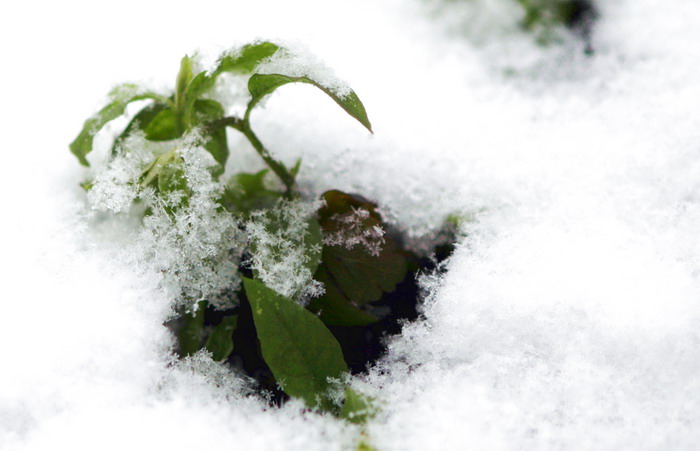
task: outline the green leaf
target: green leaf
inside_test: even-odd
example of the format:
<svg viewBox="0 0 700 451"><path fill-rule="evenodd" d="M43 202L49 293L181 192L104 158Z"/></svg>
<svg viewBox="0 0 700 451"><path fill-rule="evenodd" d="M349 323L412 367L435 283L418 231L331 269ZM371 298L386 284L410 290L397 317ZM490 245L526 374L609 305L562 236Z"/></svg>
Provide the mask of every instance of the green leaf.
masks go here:
<svg viewBox="0 0 700 451"><path fill-rule="evenodd" d="M320 265L314 275L314 279L324 284L325 289L325 293L320 297L312 299L307 306L309 310L317 314L322 321L328 325L341 326L364 326L378 321L378 318L369 312L362 310L352 303L345 294L341 292L334 280L328 274L325 265Z"/></svg>
<svg viewBox="0 0 700 451"><path fill-rule="evenodd" d="M162 111L168 107L164 104L160 103L155 103L145 107L138 112L119 136L115 140L112 149L112 155L116 155L117 150L127 137L137 129L144 131L155 117Z"/></svg>
<svg viewBox="0 0 700 451"><path fill-rule="evenodd" d="M408 262L407 255L389 235L379 236L375 233L383 224L375 205L363 198L338 191L327 191L323 196L326 205L319 210L319 221L327 241L332 241L325 245L322 252L322 262L314 277L325 285L326 292L322 297L312 300L309 306L311 310L319 313L321 318L326 324L343 326L366 325L378 319L361 307L372 308L364 304L380 300L384 293L395 291L396 285L406 278L408 270ZM374 235L374 241L351 244L333 241Z"/></svg>
<svg viewBox="0 0 700 451"><path fill-rule="evenodd" d="M183 131L181 128L179 119L177 114L172 108L165 108L160 111L150 120L144 131L148 140L153 141L164 141L176 139L182 136Z"/></svg>
<svg viewBox="0 0 700 451"><path fill-rule="evenodd" d="M310 84L317 87L330 97L344 110L351 116L357 120L372 133L372 128L365 109L361 101L354 91L350 91L347 95L341 96L317 82L307 77L293 77L280 74L253 74L249 80L248 84L248 88L252 98L248 106L247 117L252 109L262 98L271 93L279 87L289 83L293 83L297 82Z"/></svg>
<svg viewBox="0 0 700 451"><path fill-rule="evenodd" d="M260 42L260 43L244 45L239 52L235 52L231 54L224 54L220 59L217 67L214 72L215 76L221 73L227 72L247 74L253 71L262 60L271 56L278 51L279 47L275 44L270 42Z"/></svg>
<svg viewBox="0 0 700 451"><path fill-rule="evenodd" d="M251 305L254 321L261 347L263 357L281 388L289 395L303 399L309 407L332 411L335 406L331 399L331 391L336 387L332 380L340 380L348 371L340 346L328 329L316 316L292 300L280 295L257 280L243 278L245 291Z"/></svg>
<svg viewBox="0 0 700 451"><path fill-rule="evenodd" d="M225 359L230 355L234 348L233 337L233 333L237 324L237 315L233 315L223 319L214 330L207 341L206 348L213 356L213 360L217 361L221 361Z"/></svg>
<svg viewBox="0 0 700 451"><path fill-rule="evenodd" d="M92 151L94 136L109 122L115 119L123 114L127 105L132 102L147 99L154 99L158 101L164 100L160 95L151 92L139 93L137 87L131 84L121 85L112 90L110 95L113 99L112 102L100 110L97 114L86 120L80 133L70 145L70 150L78 159L81 164L85 166L89 166L86 156Z"/></svg>
<svg viewBox="0 0 700 451"><path fill-rule="evenodd" d="M372 255L360 245L348 249L342 246L327 246L323 248L322 260L332 282L349 301L356 303L370 302L379 300L385 292L392 292L405 277L408 269L406 259L394 241L387 237L379 256Z"/></svg>
<svg viewBox="0 0 700 451"><path fill-rule="evenodd" d="M158 156L142 173L140 179L140 183L143 187L154 184L154 187L158 187L159 177L162 170L175 162L181 165L182 159L177 153L175 149L174 149Z"/></svg>
<svg viewBox="0 0 700 451"><path fill-rule="evenodd" d="M181 113L181 109L185 102L187 90L188 87L193 78L192 67L192 60L186 55L182 58L176 82L175 101L176 109Z"/></svg>
<svg viewBox="0 0 700 451"><path fill-rule="evenodd" d="M296 178L299 172L301 167L302 160L300 157L296 162L294 166L292 167L290 171L290 175L294 178Z"/></svg>
<svg viewBox="0 0 700 451"><path fill-rule="evenodd" d="M204 123L216 120L222 118L225 114L224 107L217 101L209 99L198 99L194 102L195 120L194 126Z"/></svg>
<svg viewBox="0 0 700 451"><path fill-rule="evenodd" d="M229 155L229 151L227 139L227 133L225 127L221 127L213 129L207 129L205 137L204 148L212 155L219 166L215 171L215 176L221 175L224 171L225 165ZM225 113L223 106L219 102L209 99L197 99L194 103L195 125L210 122L222 118Z"/></svg>
<svg viewBox="0 0 700 451"><path fill-rule="evenodd" d="M200 72L194 77L188 86L186 96L192 103L197 99L205 92L212 87L216 79L208 75L207 72Z"/></svg>
<svg viewBox="0 0 700 451"><path fill-rule="evenodd" d="M265 186L264 179L269 170L268 168L255 173L240 173L233 176L226 185L223 196L219 201L228 211L242 214L244 217L248 217L250 213L256 210L266 210L272 208L283 195L282 193L269 189Z"/></svg>
<svg viewBox="0 0 700 451"><path fill-rule="evenodd" d="M213 87L218 77L223 73L239 73L244 74L252 72L257 65L264 59L274 54L280 48L276 45L269 42L263 42L255 44L250 44L245 46L238 52L231 53L222 55L219 59L217 66L211 73L204 71L199 73L190 81L185 95L187 104L184 110L185 114L189 114L195 101Z"/></svg>
<svg viewBox="0 0 700 451"><path fill-rule="evenodd" d="M348 386L345 390L345 400L343 406L340 411L339 416L348 421L355 424L364 424L369 420L375 416L378 410L374 402L373 398L359 393Z"/></svg>
<svg viewBox="0 0 700 451"><path fill-rule="evenodd" d="M183 315L184 323L177 334L180 351L180 355L185 356L193 354L200 350L202 346L202 342L205 310L207 305L207 301L200 301L197 305L196 311Z"/></svg>
<svg viewBox="0 0 700 451"><path fill-rule="evenodd" d="M161 167L158 173L158 189L161 194L177 191L187 192L187 180L181 158L179 161L171 161Z"/></svg>

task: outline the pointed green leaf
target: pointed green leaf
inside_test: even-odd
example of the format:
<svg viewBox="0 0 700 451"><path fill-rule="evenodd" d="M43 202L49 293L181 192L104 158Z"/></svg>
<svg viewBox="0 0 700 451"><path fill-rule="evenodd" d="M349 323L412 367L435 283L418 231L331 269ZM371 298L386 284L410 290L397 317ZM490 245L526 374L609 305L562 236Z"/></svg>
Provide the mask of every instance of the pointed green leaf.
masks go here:
<svg viewBox="0 0 700 451"><path fill-rule="evenodd" d="M186 55L182 58L176 82L175 101L176 108L179 112L183 111L180 108L184 105L187 89L193 78L192 67L192 60Z"/></svg>
<svg viewBox="0 0 700 451"><path fill-rule="evenodd" d="M347 95L341 96L317 82L307 77L293 77L280 74L253 74L249 80L248 84L248 88L252 98L248 106L247 117L254 106L265 96L271 93L279 87L289 83L293 83L297 82L310 84L317 87L330 97L344 110L351 116L357 120L372 133L372 128L365 109L361 101L354 91L350 91Z"/></svg>
<svg viewBox="0 0 700 451"><path fill-rule="evenodd" d="M245 291L251 305L254 321L261 347L263 357L270 368L277 382L288 395L303 399L309 407L331 410L335 407L331 399L331 392L335 385L331 380L339 380L348 370L339 344L322 322L313 314L292 300L280 295L257 280L243 278Z"/></svg>
<svg viewBox="0 0 700 451"><path fill-rule="evenodd" d="M361 394L349 387L345 388L345 400L342 408L341 408L339 416L348 421L355 424L364 424L370 419L376 415L377 411L374 401L371 397Z"/></svg>
<svg viewBox="0 0 700 451"><path fill-rule="evenodd" d="M229 53L221 56L216 67L213 71L209 72L204 71L199 73L190 81L186 94L188 105L185 111L190 111L193 103L209 90L213 87L219 75L225 72L246 74L252 72L259 63L264 59L274 54L280 48L276 45L269 42L262 42L255 44L250 44L245 46L238 52Z"/></svg>
<svg viewBox="0 0 700 451"><path fill-rule="evenodd" d="M301 167L302 160L300 157L296 162L294 166L292 167L290 171L290 175L294 178L296 178L299 172Z"/></svg>
<svg viewBox="0 0 700 451"><path fill-rule="evenodd" d="M113 101L103 108L97 114L86 120L80 133L70 145L70 150L78 159L82 165L89 166L86 156L92 151L94 136L109 122L115 119L123 114L127 105L132 102L147 99L155 99L159 101L164 99L158 94L148 92L131 95L124 94L125 91L136 91L135 87L129 84L117 87L112 92Z"/></svg>
<svg viewBox="0 0 700 451"><path fill-rule="evenodd" d="M206 344L206 349L212 353L213 360L217 361L221 361L225 359L230 355L234 348L233 337L233 333L237 324L237 315L233 315L223 319L211 334Z"/></svg>
<svg viewBox="0 0 700 451"><path fill-rule="evenodd" d="M204 315L207 303L206 301L200 301L197 305L197 311L183 315L184 323L177 334L180 351L180 355L185 356L193 354L200 350L202 346L202 342L204 321Z"/></svg>

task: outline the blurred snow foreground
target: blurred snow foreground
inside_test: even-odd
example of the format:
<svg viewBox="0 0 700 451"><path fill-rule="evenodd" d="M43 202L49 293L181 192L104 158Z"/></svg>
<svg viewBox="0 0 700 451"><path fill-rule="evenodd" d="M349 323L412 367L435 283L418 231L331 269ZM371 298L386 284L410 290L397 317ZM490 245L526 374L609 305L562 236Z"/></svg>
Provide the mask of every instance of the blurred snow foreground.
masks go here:
<svg viewBox="0 0 700 451"><path fill-rule="evenodd" d="M443 273L425 277L424 317L390 340L388 356L353 384L381 401L382 411L365 430L370 443L380 450L473 449L696 449L700 440L700 130L700 6L695 2L618 1L601 4L592 39L595 55L585 57L578 39L566 36L560 44L539 48L528 35L505 25L513 8L494 9L485 2L450 2L438 8L387 0L346 12L349 23L367 23L362 38L347 40L345 27L331 17L297 17L309 29L302 33L287 20L274 23L278 33L309 38L308 45L350 82L366 104L377 134L368 138L322 97L294 87L272 98L256 120L267 143L285 162L304 157L300 180L312 196L334 187L376 199L386 215L412 239L435 231L449 213L466 218L458 247ZM158 256L130 231L140 230L132 218L91 213L77 183L83 176L63 142L51 141L43 185L28 187L13 206L38 205L8 225L7 282L0 336L6 345L0 380L0 448L10 450L73 449L353 449L359 431L332 418L305 412L297 402L273 410L250 394L250 382L201 354L177 363L171 355L173 339L162 324L175 306L167 271L184 260L160 247ZM221 276L197 265L201 258L223 258L211 244L237 231L236 225L216 217L203 191L199 210L189 218L192 227L209 226L201 241L189 241L185 256L214 291ZM261 166L252 151L243 146L228 165L256 169ZM101 198L96 190L92 202L114 211L129 199ZM241 42L268 30L263 23L241 26ZM468 17L475 17L493 34L476 40ZM86 112L74 111L61 124L77 131ZM103 180L103 187L129 177L127 165ZM4 183L25 181L5 166ZM164 225L154 222L148 230L162 237ZM474 16L456 13L470 7ZM312 99L301 109L299 99Z"/></svg>

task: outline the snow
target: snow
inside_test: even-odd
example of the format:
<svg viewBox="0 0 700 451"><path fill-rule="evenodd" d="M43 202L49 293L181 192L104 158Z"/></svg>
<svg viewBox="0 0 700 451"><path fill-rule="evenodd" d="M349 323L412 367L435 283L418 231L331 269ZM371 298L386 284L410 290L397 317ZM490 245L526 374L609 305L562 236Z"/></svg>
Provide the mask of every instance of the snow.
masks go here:
<svg viewBox="0 0 700 451"><path fill-rule="evenodd" d="M665 4L651 0L598 2L599 18L591 40L596 53L587 58L578 39L564 34L560 42L543 48L511 25L517 21L512 5L472 1L476 17L457 14L460 2L359 1L353 6L309 0L298 3L264 1L241 5L123 2L106 16L96 5L74 1L56 4L5 6L0 29L3 54L13 66L1 75L6 106L0 114L6 159L2 166L4 321L0 337L6 345L0 377L0 448L9 450L74 449L349 449L358 438L358 429L327 417L308 413L294 402L277 411L246 395L249 382L201 356L175 364L170 356L173 339L161 323L173 313L173 293L127 232L136 228L129 217L91 213L79 184L86 176L66 147L114 84L143 79L150 86L171 86L181 56L199 49L219 49L261 38L299 41L351 86L364 102L375 130L373 137L313 86L284 86L253 114L252 127L277 158L291 164L302 156L300 180L307 194L332 189L356 192L379 203L383 215L413 238L434 234L450 214L461 217L460 243L444 272L423 279L428 294L421 319L391 341L389 354L369 375L353 379L353 386L378 398L382 410L365 432L376 449L695 449L700 438L700 354L700 246L696 226L700 219L700 83L697 75L700 68L700 6L689 0ZM232 133L233 152L228 168L262 168L254 151ZM135 175L116 168L103 180L122 185ZM131 198L126 199L105 208L119 211Z"/></svg>
<svg viewBox="0 0 700 451"><path fill-rule="evenodd" d="M245 262L265 285L283 295L304 302L310 298L322 295L324 291L322 284L313 279L313 271L310 266L312 256L307 253L307 245L312 235L309 220L319 207L321 202L308 202L279 200L273 210L253 212L251 219L245 226L252 248L252 255ZM313 253L320 256L321 243L315 243Z"/></svg>

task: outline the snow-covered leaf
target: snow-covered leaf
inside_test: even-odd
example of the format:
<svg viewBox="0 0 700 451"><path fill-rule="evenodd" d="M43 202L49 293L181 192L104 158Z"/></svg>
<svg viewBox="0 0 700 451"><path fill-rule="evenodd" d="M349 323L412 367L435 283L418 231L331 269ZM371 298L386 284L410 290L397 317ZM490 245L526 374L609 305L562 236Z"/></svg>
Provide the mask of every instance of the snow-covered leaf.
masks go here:
<svg viewBox="0 0 700 451"><path fill-rule="evenodd" d="M374 404L374 400L371 398L356 391L349 387L345 388L345 400L342 408L341 408L339 416L344 419L352 423L359 424L365 423L377 413L377 408Z"/></svg>
<svg viewBox="0 0 700 451"><path fill-rule="evenodd" d="M222 174L229 155L229 150L226 135L226 131L225 127L218 127L207 131L207 135L204 137L205 141L204 146L219 165L216 171L216 175ZM204 123L218 119L224 116L224 108L219 102L208 99L199 99L194 102L194 111L197 124Z"/></svg>
<svg viewBox="0 0 700 451"><path fill-rule="evenodd" d="M112 101L95 115L85 121L81 132L70 145L70 150L78 159L82 165L89 166L86 156L92 151L94 136L109 122L124 114L126 106L130 103L135 101L147 99L163 100L161 96L152 92L140 92L138 88L131 84L117 86L111 93Z"/></svg>

